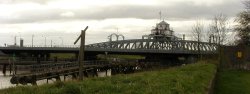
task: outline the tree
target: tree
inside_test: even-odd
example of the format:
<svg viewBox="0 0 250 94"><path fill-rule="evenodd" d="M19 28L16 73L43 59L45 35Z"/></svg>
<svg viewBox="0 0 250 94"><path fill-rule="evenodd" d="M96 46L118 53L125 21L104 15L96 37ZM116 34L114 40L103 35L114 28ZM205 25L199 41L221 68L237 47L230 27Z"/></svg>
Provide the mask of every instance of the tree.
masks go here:
<svg viewBox="0 0 250 94"><path fill-rule="evenodd" d="M238 23L238 25L236 25L235 30L237 31L237 35L239 38L240 39L236 42L239 44L249 45L250 43L250 27L249 29L250 18L248 17L249 13L246 11L242 12L241 12L236 19L236 20Z"/></svg>
<svg viewBox="0 0 250 94"><path fill-rule="evenodd" d="M197 44L198 52L199 56L198 56L201 60L202 58L200 48L200 43L202 40L203 35L204 33L203 34L204 30L204 24L200 21L195 21L197 22L193 25L192 30L194 40L195 40L199 43Z"/></svg>
<svg viewBox="0 0 250 94"><path fill-rule="evenodd" d="M227 33L229 32L228 27L229 27L228 24L228 20L226 16L222 14L221 14L214 16L214 17L210 25L209 26L209 32L208 30L209 36L210 42L211 42L215 43L219 45L224 44L226 39L227 39Z"/></svg>
<svg viewBox="0 0 250 94"><path fill-rule="evenodd" d="M203 34L204 30L204 24L200 21L196 21L196 23L192 26L192 30L193 38L195 41L201 42L202 40L203 35L204 33Z"/></svg>
<svg viewBox="0 0 250 94"><path fill-rule="evenodd" d="M237 35L239 39L240 40L235 41L238 43L236 44L250 45L250 25L249 27L250 21L250 0L246 1L244 3L246 10L238 14L236 20L234 21L238 22L238 23L235 28L236 33L237 31Z"/></svg>
<svg viewBox="0 0 250 94"><path fill-rule="evenodd" d="M246 6L244 7L249 10L250 8L250 0L246 1L245 1L242 3Z"/></svg>

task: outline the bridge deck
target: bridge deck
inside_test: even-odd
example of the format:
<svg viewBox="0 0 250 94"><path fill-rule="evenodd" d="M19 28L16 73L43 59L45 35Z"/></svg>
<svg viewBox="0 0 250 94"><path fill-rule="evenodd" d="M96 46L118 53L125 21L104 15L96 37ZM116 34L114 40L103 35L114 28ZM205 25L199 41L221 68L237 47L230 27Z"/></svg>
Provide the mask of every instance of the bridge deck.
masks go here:
<svg viewBox="0 0 250 94"><path fill-rule="evenodd" d="M190 41L185 40L173 41L166 40L146 39L133 39L131 40L126 40L114 41L104 42L87 45L85 47L85 52L97 52L101 53L108 52L113 53L111 52L122 53L170 53L175 54L173 53L182 54L211 54L216 53L217 49L217 44L204 42ZM48 52L53 53L57 52L72 53L76 53L80 50L77 46L57 47L59 46L53 47L40 47L25 46L23 47L0 47L0 51L4 52L5 53L24 52Z"/></svg>
<svg viewBox="0 0 250 94"><path fill-rule="evenodd" d="M72 62L67 62L63 63L47 64L32 65L28 65L30 69L30 72L19 74L14 75L11 79L11 83L14 84L18 84L18 83L22 84L33 83L31 84L36 84L37 79L38 80L55 78L58 80L60 80L60 76L64 76L71 75L75 78L78 76L79 70L78 63ZM97 75L97 71L100 70L116 69L124 71L129 71L133 70L136 65L135 63L131 64L122 64L116 65L118 64L111 64L106 62L100 61L102 62L88 62L84 64L84 68L83 72L88 76L89 74L93 75ZM26 64L25 66L27 66Z"/></svg>

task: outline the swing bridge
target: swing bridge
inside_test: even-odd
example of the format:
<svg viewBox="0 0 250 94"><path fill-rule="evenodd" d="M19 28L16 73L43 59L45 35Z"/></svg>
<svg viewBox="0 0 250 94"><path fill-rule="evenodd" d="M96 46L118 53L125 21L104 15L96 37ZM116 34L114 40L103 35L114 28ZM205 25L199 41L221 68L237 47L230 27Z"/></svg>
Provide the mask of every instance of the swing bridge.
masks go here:
<svg viewBox="0 0 250 94"><path fill-rule="evenodd" d="M71 75L76 78L78 76L80 65L75 61L57 61L57 59L50 61L49 58L51 53L71 53L75 54L75 60L79 57L84 57L83 61L89 62L84 64L84 70L81 71L84 72L84 76L95 75L97 74L97 71L105 71L110 70L114 73L128 73L133 72L138 68L148 68L145 66L151 66L157 63L159 61L149 61L152 60L164 60L164 63L173 64L182 60L187 60L181 63L187 62L191 58L196 57L200 55L207 56L212 56L217 54L218 46L216 43L206 42L202 42L189 40L185 40L185 38L179 38L173 35L174 31L169 28L169 24L162 20L155 28L151 30L151 34L145 36L141 39L127 39L126 41L124 35L114 34L108 35L109 41L85 45L83 47L84 56L79 55L79 46L41 46L30 45L14 46L0 47L0 53L3 53L10 57L18 57L22 58L31 57L30 61L20 61L0 60L0 65L3 65L3 72L6 71L7 66L10 66L8 70L13 70L15 75L11 78L11 83L16 84L28 84L26 83L36 84L37 80L57 78L55 79L60 80L60 76L66 76ZM124 63L111 63L106 61L102 61L98 63L96 63L97 58L95 57L100 54L112 54L125 55L140 55L145 57L145 61L141 62L137 61L132 61ZM31 72L27 73L15 74L16 68L18 65L26 67L23 69L27 69ZM112 38L115 36L114 41Z"/></svg>

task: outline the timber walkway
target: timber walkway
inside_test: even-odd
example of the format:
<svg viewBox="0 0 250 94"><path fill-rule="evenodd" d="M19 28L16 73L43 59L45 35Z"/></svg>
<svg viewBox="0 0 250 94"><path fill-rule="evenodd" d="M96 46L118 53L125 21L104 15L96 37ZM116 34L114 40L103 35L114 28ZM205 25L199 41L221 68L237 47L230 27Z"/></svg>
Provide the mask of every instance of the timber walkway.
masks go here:
<svg viewBox="0 0 250 94"><path fill-rule="evenodd" d="M73 79L76 79L78 77L79 73L79 66L77 62L65 62L63 63L55 63L39 64L25 65L25 66L28 71L25 73L17 74L13 75L13 76L10 81L13 84L21 84L25 85L29 83L33 84L31 85L36 85L36 81L40 80L49 79L55 78L57 81L61 81L60 76L63 76L64 78L67 76L72 76ZM97 76L97 72L100 71L105 71L107 75L107 71L110 70L112 71L112 74L119 73L128 73L133 72L137 69L139 69L139 64L135 62L123 63L110 63L106 61L85 61L84 64L84 68L83 73L85 77Z"/></svg>

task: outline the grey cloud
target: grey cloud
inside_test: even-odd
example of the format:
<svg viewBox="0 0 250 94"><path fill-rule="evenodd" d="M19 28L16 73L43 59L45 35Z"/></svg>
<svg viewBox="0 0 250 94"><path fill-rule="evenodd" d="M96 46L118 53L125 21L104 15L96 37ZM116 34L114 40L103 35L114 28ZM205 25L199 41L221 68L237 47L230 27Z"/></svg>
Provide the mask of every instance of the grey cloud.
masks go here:
<svg viewBox="0 0 250 94"><path fill-rule="evenodd" d="M50 1L53 1L51 0L1 0L0 3L1 4L11 4L24 3L30 2L35 3L41 4L45 4Z"/></svg>
<svg viewBox="0 0 250 94"><path fill-rule="evenodd" d="M234 17L241 9L241 4L239 1L238 3L234 1L230 0L232 2L226 2L222 5L206 6L199 6L195 5L191 2L186 2L178 3L178 5L166 6L119 6L103 8L103 9L101 12L89 14L85 13L79 14L78 15L79 18L96 19L118 18L133 18L150 19L154 19L159 18L158 13L161 10L168 10L163 12L165 16L170 19L181 20L193 19L202 17L207 18L211 18L215 15L219 13L222 13L230 17Z"/></svg>
<svg viewBox="0 0 250 94"><path fill-rule="evenodd" d="M99 8L89 8L89 10L79 9L72 10L58 9L49 9L39 10L25 11L18 13L17 12L18 18L11 18L11 17L8 19L4 18L0 19L1 23L27 23L36 22L47 21L56 20L54 21L61 20L77 20L81 19L88 20L100 20L112 18L130 18L151 19L158 19L159 17L158 11L163 10L168 10L166 11L162 11L162 13L167 16L165 17L169 20L192 20L198 18L204 18L209 19L213 17L213 16L217 14L222 13L230 17L234 17L237 13L241 11L242 7L242 5L240 1L233 0L229 0L224 2L224 4L211 5L211 6L194 5L192 2L187 2L189 1L177 3L175 5L167 6L139 6L131 5L115 6L111 6ZM60 15L63 13L69 11L73 13L74 13L74 17L64 17Z"/></svg>

